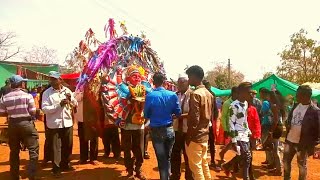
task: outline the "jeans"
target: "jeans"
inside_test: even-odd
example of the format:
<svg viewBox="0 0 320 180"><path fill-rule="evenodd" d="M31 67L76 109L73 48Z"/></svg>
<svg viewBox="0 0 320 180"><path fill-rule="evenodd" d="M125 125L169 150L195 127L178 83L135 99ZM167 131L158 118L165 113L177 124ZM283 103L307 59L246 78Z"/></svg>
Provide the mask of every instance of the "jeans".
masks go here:
<svg viewBox="0 0 320 180"><path fill-rule="evenodd" d="M276 168L277 171L281 172L281 166L282 166L280 154L279 143L280 143L279 139L272 139L272 143L274 148L273 147L272 151L268 151L267 154L268 154L267 159L268 163Z"/></svg>
<svg viewBox="0 0 320 180"><path fill-rule="evenodd" d="M248 180L250 179L250 175L252 160L252 156L250 146L250 142L246 142L240 141L237 143L240 148L241 156L243 164L243 178L244 180Z"/></svg>
<svg viewBox="0 0 320 180"><path fill-rule="evenodd" d="M30 179L36 175L37 166L39 155L39 145L38 140L39 138L38 133L33 122L33 121L22 118L18 118L16 119L9 119L8 123L9 148L10 146L10 171L11 179L14 180L18 180L19 178L19 171L20 161L19 157L20 147L20 142L21 142L26 146L29 151L29 156L28 175Z"/></svg>
<svg viewBox="0 0 320 180"><path fill-rule="evenodd" d="M52 143L53 159L53 170L52 168L53 173L56 173L61 172L62 169L65 169L69 167L72 153L73 141L73 127L67 127L69 128L49 129L48 128L49 138L49 142Z"/></svg>
<svg viewBox="0 0 320 180"><path fill-rule="evenodd" d="M122 129L121 132L122 144L124 152L124 161L127 171L131 173L134 170L139 173L140 171L141 173L141 169L144 159L143 160L144 141L144 131L143 129L133 130L126 130ZM131 155L131 150L135 158L135 163ZM135 168L134 168L134 164L135 164Z"/></svg>
<svg viewBox="0 0 320 180"><path fill-rule="evenodd" d="M148 153L148 145L150 137L150 133L149 130L145 129L144 136L144 153Z"/></svg>
<svg viewBox="0 0 320 180"><path fill-rule="evenodd" d="M173 127L159 127L157 128L151 128L151 135L152 141L155 151L157 158L160 176L160 180L169 180L170 176L171 166L170 160L173 147L175 140L175 136L174 132Z"/></svg>
<svg viewBox="0 0 320 180"><path fill-rule="evenodd" d="M291 163L293 159L294 156L297 155L297 161L299 169L299 180L306 180L307 174L307 164L306 166L308 156L307 149L300 149L298 148L298 144L287 142L284 147L284 154L283 158L284 166L284 180L291 180Z"/></svg>
<svg viewBox="0 0 320 180"><path fill-rule="evenodd" d="M271 127L270 125L264 125L260 128L262 129L261 139L261 143L264 144L267 140L269 136L269 131ZM269 151L265 151L266 156L266 160L268 163L269 164L271 163L267 161L271 158L271 152Z"/></svg>
<svg viewBox="0 0 320 180"><path fill-rule="evenodd" d="M209 167L207 159L208 144L207 142L203 143L198 143L191 141L188 146L186 143L186 147L187 157L188 155L189 166L192 172L194 180L211 180L211 176Z"/></svg>
<svg viewBox="0 0 320 180"><path fill-rule="evenodd" d="M111 151L113 152L113 156L116 158L119 158L121 154L121 148L119 135L119 131L118 127L114 126L115 127L108 127L104 129L103 136L102 141L103 139L104 149L104 155L107 157L109 157Z"/></svg>
<svg viewBox="0 0 320 180"><path fill-rule="evenodd" d="M241 164L243 168L243 179L246 180L253 179L252 160L252 155L250 147L250 142L237 141L237 145L240 146L240 150L241 156L237 155L230 161L223 166L228 170L230 170L231 167L237 168L238 165Z"/></svg>
<svg viewBox="0 0 320 180"><path fill-rule="evenodd" d="M173 180L180 180L181 174L181 165L182 161L181 154L183 154L185 163L185 179L188 180L193 180L192 173L189 167L188 161L188 157L186 153L185 144L186 133L176 131L175 134L175 141L172 152L171 159L171 170L172 174L170 179Z"/></svg>
<svg viewBox="0 0 320 180"><path fill-rule="evenodd" d="M239 155L234 156L230 161L229 161L223 165L223 168L229 171L232 170L233 170L234 173L237 173L239 170L240 163L241 161L241 156ZM232 144L231 142L231 146L232 148Z"/></svg>
<svg viewBox="0 0 320 180"><path fill-rule="evenodd" d="M97 160L98 152L98 137L92 138L91 140L87 140L85 137L85 130L84 123L82 122L78 122L78 133L80 144L80 161L85 162L89 159L88 157L89 153L89 146L90 144L90 161L94 161Z"/></svg>

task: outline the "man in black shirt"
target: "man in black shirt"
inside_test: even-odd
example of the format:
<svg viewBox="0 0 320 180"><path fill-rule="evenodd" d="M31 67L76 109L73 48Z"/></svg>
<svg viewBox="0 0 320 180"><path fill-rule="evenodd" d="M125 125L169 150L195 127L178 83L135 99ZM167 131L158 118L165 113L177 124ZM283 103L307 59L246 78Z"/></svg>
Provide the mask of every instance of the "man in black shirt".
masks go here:
<svg viewBox="0 0 320 180"><path fill-rule="evenodd" d="M11 85L9 80L6 80L5 82L5 86L1 87L0 94L0 98L11 91Z"/></svg>

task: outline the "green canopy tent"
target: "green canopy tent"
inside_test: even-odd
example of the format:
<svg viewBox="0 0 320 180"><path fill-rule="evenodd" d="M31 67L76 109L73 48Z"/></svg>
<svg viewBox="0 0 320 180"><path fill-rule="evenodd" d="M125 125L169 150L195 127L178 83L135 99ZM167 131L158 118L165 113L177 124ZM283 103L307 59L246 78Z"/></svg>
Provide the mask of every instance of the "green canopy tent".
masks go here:
<svg viewBox="0 0 320 180"><path fill-rule="evenodd" d="M215 95L219 97L222 96L230 96L231 94L231 90L230 89L226 90L222 90L214 87L212 85L211 90L211 91L215 93Z"/></svg>
<svg viewBox="0 0 320 180"><path fill-rule="evenodd" d="M13 65L1 64L0 67L0 87L4 86L5 85L5 81L13 75L16 74L16 67L12 66Z"/></svg>
<svg viewBox="0 0 320 180"><path fill-rule="evenodd" d="M265 79L253 84L253 89L257 91L259 91L260 88L266 88L271 90L273 86L282 93L283 96L291 95L295 97L297 89L298 89L299 85L286 80L281 78L274 74L272 74L272 75ZM316 99L320 100L320 90L313 89L313 91L312 98L316 98Z"/></svg>
<svg viewBox="0 0 320 180"><path fill-rule="evenodd" d="M27 88L31 88L36 86L38 85L47 84L48 82L48 78L47 76L50 71L59 71L59 66L56 64L40 64L34 63L14 62L10 62L4 61L6 62L0 62L0 87L4 86L5 85L5 81L13 75L18 73L19 69L25 78L28 78L29 80L27 84Z"/></svg>
<svg viewBox="0 0 320 180"><path fill-rule="evenodd" d="M283 96L291 95L295 97L297 89L299 86L299 85L281 78L274 74L272 74L272 75L265 79L253 84L253 89L257 91L258 93L260 88L266 88L270 90L271 90L273 86L282 93ZM211 89L216 95L217 96L230 96L231 94L231 90L223 90L213 87L211 87ZM317 99L319 102L320 100L320 90L314 89L313 88L312 98Z"/></svg>

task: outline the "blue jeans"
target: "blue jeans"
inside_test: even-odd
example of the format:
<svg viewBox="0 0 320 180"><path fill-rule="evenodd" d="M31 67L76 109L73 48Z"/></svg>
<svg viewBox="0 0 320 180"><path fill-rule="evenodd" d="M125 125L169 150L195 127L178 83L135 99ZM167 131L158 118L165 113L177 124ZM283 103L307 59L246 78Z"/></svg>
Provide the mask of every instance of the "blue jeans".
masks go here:
<svg viewBox="0 0 320 180"><path fill-rule="evenodd" d="M157 128L151 128L151 135L152 141L155 151L157 158L160 176L160 180L169 180L171 167L170 158L171 158L171 154L175 140L175 134L173 128L174 127L159 127Z"/></svg>
<svg viewBox="0 0 320 180"><path fill-rule="evenodd" d="M267 160L269 164L274 166L275 167L277 171L281 172L282 161L281 160L279 145L280 141L279 139L272 139L272 143L274 148L273 147L272 151L268 151L267 153L269 153L267 157Z"/></svg>
<svg viewBox="0 0 320 180"><path fill-rule="evenodd" d="M248 142L239 141L238 140L237 145L240 146L240 150L241 156L237 155L230 161L224 165L223 165L225 169L229 170L233 167L234 168L238 168L238 166L239 162L242 166L243 170L243 178L244 180L255 179L253 178L252 161L252 155L250 149L250 143ZM241 162L242 160L242 164Z"/></svg>
<svg viewBox="0 0 320 180"><path fill-rule="evenodd" d="M284 147L284 153L283 157L284 167L284 180L291 180L291 163L293 159L294 156L297 155L297 162L299 170L299 175L298 179L301 180L306 180L307 174L307 164L306 166L308 156L307 149L300 149L298 148L298 144L287 142Z"/></svg>

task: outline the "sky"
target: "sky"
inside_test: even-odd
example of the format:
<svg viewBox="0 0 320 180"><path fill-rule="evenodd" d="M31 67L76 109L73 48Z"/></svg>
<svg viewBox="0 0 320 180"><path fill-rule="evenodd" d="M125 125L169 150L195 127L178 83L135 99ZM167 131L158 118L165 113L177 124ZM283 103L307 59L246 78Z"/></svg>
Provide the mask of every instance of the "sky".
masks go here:
<svg viewBox="0 0 320 180"><path fill-rule="evenodd" d="M84 37L86 31L90 28L96 33L97 38L101 41L105 41L104 32L104 27L109 18L114 18L120 35L119 22L125 20L129 33L137 35L143 31L151 41L152 48L157 51L159 56L164 63L168 76L174 79L184 72L185 65L200 65L207 71L213 68L215 63L226 62L230 58L232 67L245 75L245 80L253 81L261 79L264 72L275 72L276 68L280 63L279 53L288 45L290 36L302 28L307 30L311 38L320 40L320 33L316 31L320 24L320 1L314 0L270 0L266 1L248 0L226 0L222 1L210 0L199 0L195 1L187 0L165 0L159 1L149 0L38 0L0 0L0 31L14 31L17 35L17 44L25 50L30 49L33 45L40 46L44 45L57 51L60 64L64 61L67 54L73 50Z"/></svg>

